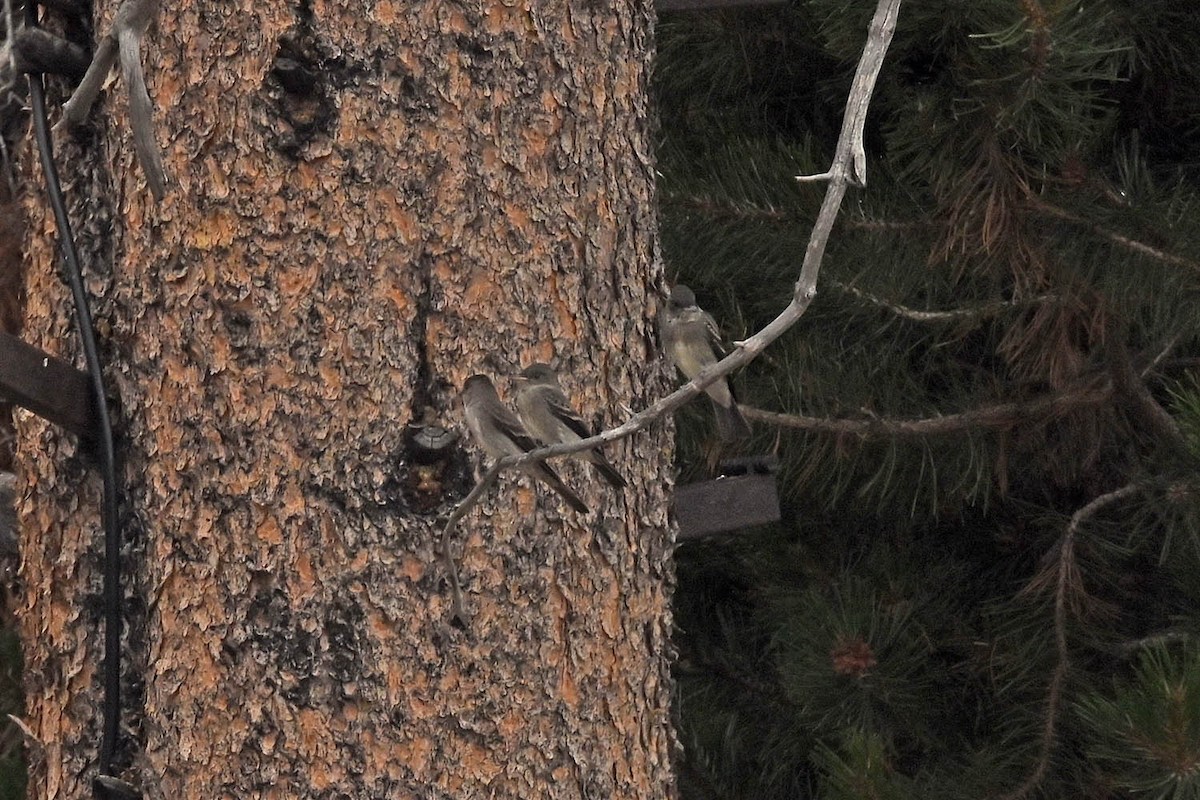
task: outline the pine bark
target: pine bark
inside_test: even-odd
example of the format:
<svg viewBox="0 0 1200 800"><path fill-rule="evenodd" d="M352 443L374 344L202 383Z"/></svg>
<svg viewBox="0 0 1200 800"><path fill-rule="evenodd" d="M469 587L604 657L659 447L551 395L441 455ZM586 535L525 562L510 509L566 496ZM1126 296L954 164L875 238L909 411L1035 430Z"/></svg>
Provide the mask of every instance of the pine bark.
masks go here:
<svg viewBox="0 0 1200 800"><path fill-rule="evenodd" d="M467 631L447 624L450 597L437 553L440 520L469 488L480 451L464 436L445 469L418 470L403 432L425 414L461 428L455 392L472 371L507 376L534 361L557 361L570 375L564 382L586 416L610 421L658 394L667 380L651 334L659 282L646 90L652 49L652 9L642 4L363 1L166 3L142 48L170 195L156 208L134 158L123 84L110 84L82 134L57 139L100 335L124 459L126 637L122 775L151 798L517 797L658 798L672 795L668 660L670 619L669 442L662 428L612 447L611 458L632 486L617 494L571 462L560 471L594 509L586 519L573 514L553 495L510 473L464 521L455 540L472 623ZM27 717L35 736L30 797L90 798L100 731L100 482L75 440L36 418L19 416ZM39 175L29 203L27 338L45 350L80 360ZM96 2L97 30L105 30L117 3Z"/></svg>

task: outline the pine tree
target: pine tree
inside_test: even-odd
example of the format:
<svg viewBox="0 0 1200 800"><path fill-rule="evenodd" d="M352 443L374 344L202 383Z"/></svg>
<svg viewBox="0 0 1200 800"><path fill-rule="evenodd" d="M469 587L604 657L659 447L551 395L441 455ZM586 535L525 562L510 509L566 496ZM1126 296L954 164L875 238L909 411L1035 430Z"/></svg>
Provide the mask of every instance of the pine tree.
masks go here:
<svg viewBox="0 0 1200 800"><path fill-rule="evenodd" d="M753 450L778 452L785 510L780 524L679 549L677 712L685 752L680 778L687 797L757 798L1200 797L1200 653L1193 640L1200 631L1200 387L1190 372L1200 355L1200 125L1200 22L1195 9L1173 2L981 2L906 3L875 94L867 137L869 184L846 198L810 309L794 329L735 379L757 430ZM734 340L760 328L788 299L824 187L792 179L827 168L873 4L810 0L782 8L662 15L657 69L664 251L670 276L689 284ZM702 404L681 413L679 458L684 480L703 475L712 433Z"/></svg>
<svg viewBox="0 0 1200 800"><path fill-rule="evenodd" d="M666 481L672 451L665 427L605 450L630 485L618 495L566 461L561 473L593 511L577 515L513 470L460 521L454 542L470 620L458 625L437 546L445 519L469 490L482 450L462 430L459 390L473 371L494 375L511 402L512 377L531 362L554 361L582 414L605 422L663 390L666 370L652 359L653 302L658 290L648 91L653 20L647 5L394 3L237 2L164 4L142 50L169 192L156 204L134 155L128 73L104 91L81 130L53 137L96 326L121 454L124 585L119 717L105 703L107 609L102 607L101 483L79 438L28 413L17 417L22 579L16 604L23 648L30 797L70 800L111 795L92 780L119 777L149 800L235 798L659 798L673 794L668 673L671 567ZM20 151L26 185L27 342L79 363L70 299L55 270L61 249L32 146ZM127 14L124 0L103 0L94 6L97 33ZM50 81L56 121L67 88ZM111 760L104 753L108 721L115 723ZM0 681L0 713L14 709Z"/></svg>

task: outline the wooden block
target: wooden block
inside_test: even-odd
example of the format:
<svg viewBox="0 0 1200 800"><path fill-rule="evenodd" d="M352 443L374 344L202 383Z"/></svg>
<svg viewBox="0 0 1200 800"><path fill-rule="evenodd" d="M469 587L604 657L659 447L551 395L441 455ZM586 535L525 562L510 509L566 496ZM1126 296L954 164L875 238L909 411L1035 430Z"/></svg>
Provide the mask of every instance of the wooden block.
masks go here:
<svg viewBox="0 0 1200 800"><path fill-rule="evenodd" d="M91 438L95 427L95 414L89 376L66 361L45 353L14 336L0 332L0 396L84 438Z"/></svg>
<svg viewBox="0 0 1200 800"><path fill-rule="evenodd" d="M737 465L737 471L744 473L676 487L674 502L675 515L679 526L679 540L695 539L716 533L777 521L781 518L775 476L769 469L770 465L756 460L750 465ZM760 465L765 469L746 468Z"/></svg>

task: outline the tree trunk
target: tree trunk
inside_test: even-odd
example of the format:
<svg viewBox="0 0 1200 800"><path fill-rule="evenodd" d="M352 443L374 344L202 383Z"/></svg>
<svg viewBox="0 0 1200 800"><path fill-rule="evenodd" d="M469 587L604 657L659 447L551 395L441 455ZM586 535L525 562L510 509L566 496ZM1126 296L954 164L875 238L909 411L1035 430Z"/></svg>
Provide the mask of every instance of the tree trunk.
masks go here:
<svg viewBox="0 0 1200 800"><path fill-rule="evenodd" d="M416 465L403 432L426 413L464 431L455 392L472 371L506 377L533 361L556 361L585 416L610 422L658 394L666 382L650 333L659 281L647 101L653 11L645 4L535 3L225 1L165 5L142 50L170 192L156 208L134 159L124 84L112 82L92 113L91 133L56 140L94 307L123 452L126 624L121 774L151 798L519 797L658 798L672 795L668 657L672 581L667 505L670 447L663 429L614 445L610 456L632 485L618 494L572 461L554 464L594 510L583 518L518 473L508 473L463 522L455 539L471 622L467 631L447 624L450 596L437 551L441 520L469 488L480 450L464 436L445 467ZM29 415L19 418L27 716L41 745L33 755L30 797L90 798L100 734L101 668L99 479L71 437ZM38 176L32 198L26 338L50 352L78 355L68 296L57 277L54 229ZM106 30L118 3L97 2L98 30Z"/></svg>

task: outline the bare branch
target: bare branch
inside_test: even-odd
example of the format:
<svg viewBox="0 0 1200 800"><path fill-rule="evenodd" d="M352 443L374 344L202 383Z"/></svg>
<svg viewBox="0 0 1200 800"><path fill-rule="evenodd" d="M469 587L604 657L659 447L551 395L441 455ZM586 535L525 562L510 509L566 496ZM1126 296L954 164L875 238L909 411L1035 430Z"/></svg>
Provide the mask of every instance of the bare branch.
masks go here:
<svg viewBox="0 0 1200 800"><path fill-rule="evenodd" d="M738 347L726 357L698 374L695 378L618 426L577 442L538 448L519 457L509 457L500 462L506 468L537 460L572 454L627 437L682 406L697 396L712 382L753 360L770 344L795 324L815 296L817 279L827 242L848 184L854 174L865 182L865 158L855 167L860 152L870 95L893 33L900 0L879 0L866 45L854 79L833 163L826 175L830 182L807 246L799 277L794 287L792 301L776 318L754 335L738 343Z"/></svg>
<svg viewBox="0 0 1200 800"><path fill-rule="evenodd" d="M1028 400L987 406L955 414L921 419L893 419L889 418L847 419L807 416L772 412L744 405L740 408L747 419L776 426L825 433L857 435L861 437L882 436L924 436L953 433L972 428L1006 428L1034 417L1057 417L1081 407L1102 404L1112 395L1112 385L1092 383Z"/></svg>
<svg viewBox="0 0 1200 800"><path fill-rule="evenodd" d="M1164 362L1169 354L1179 342L1182 335L1178 333L1171 337L1155 357L1144 367L1138 373L1139 377L1144 379L1160 365Z"/></svg>
<svg viewBox="0 0 1200 800"><path fill-rule="evenodd" d="M77 126L84 121L104 82L119 56L122 68L123 79L130 101L130 118L137 157L147 178L148 186L156 201L161 201L165 193L165 177L158 148L153 134L152 107L146 87L140 58L140 42L158 10L160 0L125 0L118 10L111 28L99 41L92 62L78 87L64 106L62 119L58 127Z"/></svg>
<svg viewBox="0 0 1200 800"><path fill-rule="evenodd" d="M1142 649L1167 645L1178 642L1190 642L1194 636L1187 631L1179 630L1167 630L1114 645L1113 649L1120 655L1128 658Z"/></svg>
<svg viewBox="0 0 1200 800"><path fill-rule="evenodd" d="M161 201L165 195L165 176L158 148L154 138L153 123L153 108L147 90L141 65L140 44L141 32L121 28L117 33L120 60L124 82L129 95L131 124L138 161L142 165L150 190L156 201Z"/></svg>
<svg viewBox="0 0 1200 800"><path fill-rule="evenodd" d="M833 183L841 183L843 193L846 179L858 186L866 186L866 156L864 142L865 120L871 97L883 60L895 30L900 0L880 0L870 25L868 38L855 74L839 139L837 155L829 172L811 176L797 176L796 180L802 182L830 179Z"/></svg>
<svg viewBox="0 0 1200 800"><path fill-rule="evenodd" d="M845 219L843 225L859 230L876 231L900 231L931 227L934 223L927 220L912 220L908 221L875 219L859 216Z"/></svg>
<svg viewBox="0 0 1200 800"><path fill-rule="evenodd" d="M1057 661L1048 686L1045 714L1037 764L1027 778L1012 792L1003 796L1002 800L1022 800L1037 788L1049 770L1056 737L1057 717L1061 707L1063 685L1070 668L1066 626L1071 597L1078 595L1082 590L1075 554L1075 543L1083 525L1107 507L1142 490L1144 484L1130 483L1120 488L1097 497L1074 513L1062 537L1052 552L1053 561L1050 570L1054 577L1054 619L1055 645ZM1040 583L1036 577L1033 583Z"/></svg>
<svg viewBox="0 0 1200 800"><path fill-rule="evenodd" d="M8 65L10 71L15 74L17 71L14 50L14 46L16 35L16 19L13 11L12 0L4 0L4 4L3 8L5 21L5 45L4 52Z"/></svg>
<svg viewBox="0 0 1200 800"><path fill-rule="evenodd" d="M900 317L918 322L944 322L979 319L990 317L1014 308L1019 308L1060 299L1057 294L1044 294L1022 300L997 301L972 307L937 311L923 311L910 308L838 281L826 280L827 284L868 303L888 309Z"/></svg>
<svg viewBox="0 0 1200 800"><path fill-rule="evenodd" d="M1084 227L1096 235L1109 240L1125 248L1172 265L1181 266L1200 271L1200 263L1193 260L1166 252L1102 227L1066 210L1031 196L1029 201L1031 206L1036 209Z"/></svg>
<svg viewBox="0 0 1200 800"><path fill-rule="evenodd" d="M465 625L467 621L456 564L451 550L450 537L456 525L495 481L503 468L502 462L497 462L484 475L450 515L443 529L441 539L441 553L452 591L452 608L451 617L458 620Z"/></svg>
<svg viewBox="0 0 1200 800"><path fill-rule="evenodd" d="M1175 419L1158 403L1144 383L1143 378L1135 369L1127 348L1123 342L1113 341L1109 346L1111 372L1117 390L1126 398L1159 439L1165 443L1169 449L1176 453L1186 455L1189 451L1187 440ZM1166 353L1164 349L1156 361Z"/></svg>
<svg viewBox="0 0 1200 800"><path fill-rule="evenodd" d="M520 455L499 459L452 515L443 533L443 553L449 553L447 542L452 525L462 517L498 472L530 462L582 452L632 435L695 398L711 383L753 360L770 344L795 324L815 296L817 278L827 242L848 184L865 185L866 167L863 134L871 94L893 34L900 0L879 0L852 86L833 162L829 171L823 175L830 180L823 203L813 228L791 302L777 317L756 334L742 341L730 355L700 372L694 379L617 426L583 440L539 448ZM451 584L456 587L458 578L454 573ZM446 569L453 571L452 560Z"/></svg>
<svg viewBox="0 0 1200 800"><path fill-rule="evenodd" d="M105 35L99 42L91 63L84 77L62 109L62 117L58 127L69 127L82 125L104 82L116 61L118 53L117 41L113 38Z"/></svg>
<svg viewBox="0 0 1200 800"><path fill-rule="evenodd" d="M8 713L6 716L22 733L29 742L40 748L44 747L42 742L23 720L16 716Z"/></svg>

